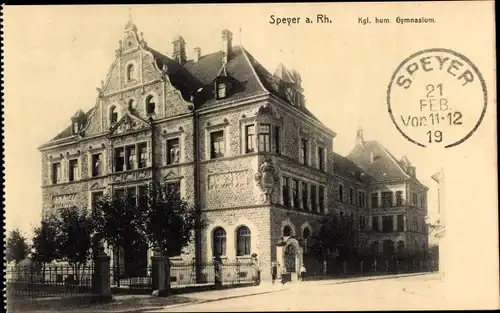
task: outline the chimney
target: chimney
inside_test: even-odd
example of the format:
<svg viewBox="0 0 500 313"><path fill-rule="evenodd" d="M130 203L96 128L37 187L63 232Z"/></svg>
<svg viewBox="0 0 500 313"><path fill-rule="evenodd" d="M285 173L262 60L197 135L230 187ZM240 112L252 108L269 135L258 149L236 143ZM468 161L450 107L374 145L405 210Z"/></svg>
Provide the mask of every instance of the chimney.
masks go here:
<svg viewBox="0 0 500 313"><path fill-rule="evenodd" d="M232 35L233 35L229 30L225 29L222 32L222 52L224 52L223 61L223 63L227 63L229 61L230 57L231 50L232 46Z"/></svg>
<svg viewBox="0 0 500 313"><path fill-rule="evenodd" d="M172 42L174 46L173 55L172 53L172 58L178 61L178 63L182 65L183 64L185 63L187 59L186 54L186 43L183 37L179 35L177 35Z"/></svg>
<svg viewBox="0 0 500 313"><path fill-rule="evenodd" d="M356 146L363 146L364 144L363 130L364 129L360 128L357 130L356 141Z"/></svg>
<svg viewBox="0 0 500 313"><path fill-rule="evenodd" d="M201 56L201 48L197 47L196 47L194 49L194 61L195 63L198 62Z"/></svg>

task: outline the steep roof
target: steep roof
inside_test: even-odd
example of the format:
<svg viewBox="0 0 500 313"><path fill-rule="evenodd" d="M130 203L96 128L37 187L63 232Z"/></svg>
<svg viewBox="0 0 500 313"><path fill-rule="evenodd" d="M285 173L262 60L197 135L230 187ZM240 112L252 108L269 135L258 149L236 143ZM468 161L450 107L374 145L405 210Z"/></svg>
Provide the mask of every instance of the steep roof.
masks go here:
<svg viewBox="0 0 500 313"><path fill-rule="evenodd" d="M159 69L165 70L173 86L180 91L185 100L190 101L192 96L202 89L204 99L196 106L201 107L209 107L249 97L270 93L286 101L288 100L279 92L278 86L281 79L271 74L245 49L241 46L233 46L231 49L231 54L226 64L223 65L223 52L219 51L209 54L200 57L198 61L190 60L181 65L175 60L148 46L142 47L152 53L157 65ZM231 95L222 101L216 101L213 92L213 87L214 79L217 77L222 69L225 75L233 79L234 83ZM72 136L71 125L70 125L51 140L48 143ZM321 124L322 124L305 106L298 109ZM281 66L286 76L292 79L288 70ZM87 121L94 108L84 114Z"/></svg>
<svg viewBox="0 0 500 313"><path fill-rule="evenodd" d="M385 182L383 181L406 180L412 180L420 184L422 184L418 179L407 174L401 163L381 144L377 141L364 141L362 145L357 144L347 156L348 159L352 160L355 164L369 173L378 181Z"/></svg>
<svg viewBox="0 0 500 313"><path fill-rule="evenodd" d="M342 176L350 178L362 183L369 183L375 180L369 173L362 169L349 159L334 152L332 152L333 159L334 165L334 172Z"/></svg>

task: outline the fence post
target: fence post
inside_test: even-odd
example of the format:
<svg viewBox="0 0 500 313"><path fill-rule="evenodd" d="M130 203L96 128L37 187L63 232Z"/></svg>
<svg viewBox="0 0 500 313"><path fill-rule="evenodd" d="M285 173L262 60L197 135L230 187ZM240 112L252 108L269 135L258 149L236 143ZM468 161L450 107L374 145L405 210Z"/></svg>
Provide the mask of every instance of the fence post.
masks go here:
<svg viewBox="0 0 500 313"><path fill-rule="evenodd" d="M374 273L377 273L377 259L375 259L374 262Z"/></svg>
<svg viewBox="0 0 500 313"><path fill-rule="evenodd" d="M421 259L420 262L420 272L423 272L423 263Z"/></svg>
<svg viewBox="0 0 500 313"><path fill-rule="evenodd" d="M152 279L152 289L154 290L158 290L158 294L164 292L165 288L166 274L166 257L164 256L158 255L154 255L151 257L152 267L152 271L151 275Z"/></svg>
<svg viewBox="0 0 500 313"><path fill-rule="evenodd" d="M396 260L396 274L399 274L399 260Z"/></svg>
<svg viewBox="0 0 500 313"><path fill-rule="evenodd" d="M110 258L104 251L100 251L96 256L94 260L95 265L94 270L94 286L93 294L103 300L111 300L110 271Z"/></svg>
<svg viewBox="0 0 500 313"><path fill-rule="evenodd" d="M326 276L327 274L327 261L325 260L323 260L323 275Z"/></svg>
<svg viewBox="0 0 500 313"><path fill-rule="evenodd" d="M343 264L343 271L345 276L347 276L347 261L344 261Z"/></svg>
<svg viewBox="0 0 500 313"><path fill-rule="evenodd" d="M386 260L386 273L390 272L389 271L389 260Z"/></svg>
<svg viewBox="0 0 500 313"><path fill-rule="evenodd" d="M360 261L360 276L363 276L363 261Z"/></svg>

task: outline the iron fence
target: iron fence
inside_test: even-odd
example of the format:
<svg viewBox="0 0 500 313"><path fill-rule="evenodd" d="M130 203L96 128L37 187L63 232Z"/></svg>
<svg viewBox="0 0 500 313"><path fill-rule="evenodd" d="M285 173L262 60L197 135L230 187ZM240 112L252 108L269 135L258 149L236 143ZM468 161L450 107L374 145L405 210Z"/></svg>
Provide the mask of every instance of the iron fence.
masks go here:
<svg viewBox="0 0 500 313"><path fill-rule="evenodd" d="M335 260L327 262L327 271L325 272L323 267L319 263L312 266L312 270L306 273L306 280L312 280L324 278L339 277L348 277L369 276L388 275L414 273L433 272L439 271L439 265L437 260L433 259L394 259L372 258L366 258L368 259L356 260Z"/></svg>
<svg viewBox="0 0 500 313"><path fill-rule="evenodd" d="M116 266L113 266L110 270L110 284L111 288L119 288L135 290L148 290L152 289L152 267L148 266L137 269L128 273Z"/></svg>
<svg viewBox="0 0 500 313"><path fill-rule="evenodd" d="M171 263L170 270L170 282L172 288L178 288L203 285L215 285L218 281L223 285L235 285L254 282L256 278L256 269L251 261L243 261L237 260L233 261L223 260L220 265L212 262L205 263L197 265L193 262L183 262L175 261ZM197 272L201 273L198 280L196 277Z"/></svg>
<svg viewBox="0 0 500 313"><path fill-rule="evenodd" d="M53 296L64 297L78 295L92 295L94 269L93 264L78 267L66 265L50 265L30 266L11 266L6 268L6 286L9 297L35 298L44 297L55 297Z"/></svg>

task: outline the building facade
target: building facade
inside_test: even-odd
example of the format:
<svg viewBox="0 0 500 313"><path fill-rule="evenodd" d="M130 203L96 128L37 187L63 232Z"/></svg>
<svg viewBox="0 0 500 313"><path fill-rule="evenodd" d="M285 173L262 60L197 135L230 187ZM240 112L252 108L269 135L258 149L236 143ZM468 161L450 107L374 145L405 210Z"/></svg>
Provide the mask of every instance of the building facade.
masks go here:
<svg viewBox="0 0 500 313"><path fill-rule="evenodd" d="M45 214L70 206L91 208L97 199L106 193L141 195L150 181L164 181L180 191L180 196L201 211L208 227L197 232L196 241L178 258L195 259L201 263L210 261L215 254L229 260L249 258L254 252L258 255L264 278L268 275L271 262L278 261L294 273L299 268L313 232L318 228L322 217L331 212L352 215L364 236L363 247L382 250L391 241L394 250L402 246L416 248L427 244L426 235L416 229L426 212L426 188L415 177L415 170L406 159L397 162L378 142L364 142L361 132L355 147L347 158L334 154L332 144L336 134L317 119L306 107L299 73L282 65L271 75L244 47L232 45L232 32L222 30L220 51L202 56L200 48L195 48L193 57L188 60L185 41L181 35L173 39L173 54L169 57L149 47L134 23L129 19L105 81L101 82L95 105L86 112L79 110L70 120L70 126L41 147L43 210ZM133 263L126 263L123 257L113 257L113 263L124 263L123 268L143 268L149 261L152 252L144 249L134 254ZM394 162L387 175L381 174L378 165L387 158L381 166ZM365 157L371 152L379 158L371 163Z"/></svg>

